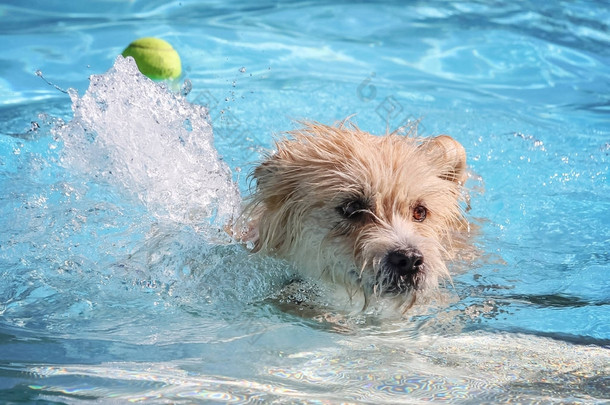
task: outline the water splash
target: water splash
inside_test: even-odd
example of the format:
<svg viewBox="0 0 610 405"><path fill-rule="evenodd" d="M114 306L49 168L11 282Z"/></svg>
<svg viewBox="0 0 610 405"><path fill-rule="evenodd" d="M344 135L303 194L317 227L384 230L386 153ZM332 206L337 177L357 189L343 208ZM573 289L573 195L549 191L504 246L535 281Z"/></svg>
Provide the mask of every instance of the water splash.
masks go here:
<svg viewBox="0 0 610 405"><path fill-rule="evenodd" d="M155 83L141 74L133 61L119 56L110 70L104 74L91 76L90 85L84 96L79 97L75 90L69 90L74 116L69 123L54 130L64 144L63 164L78 171L93 181L115 186L140 201L156 219L191 225L199 230L220 227L237 214L240 204L239 190L231 178L230 169L220 158L213 144L213 133L206 107L188 103L182 95L171 92L166 86Z"/></svg>

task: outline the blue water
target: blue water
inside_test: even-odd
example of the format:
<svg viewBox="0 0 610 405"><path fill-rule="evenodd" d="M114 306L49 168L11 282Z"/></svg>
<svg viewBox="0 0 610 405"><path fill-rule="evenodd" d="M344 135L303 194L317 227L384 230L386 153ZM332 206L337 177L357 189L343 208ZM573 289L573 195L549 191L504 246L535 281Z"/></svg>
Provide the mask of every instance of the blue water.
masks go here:
<svg viewBox="0 0 610 405"><path fill-rule="evenodd" d="M287 2L184 2L94 1L77 3L4 1L0 7L0 326L0 397L3 402L145 402L415 403L433 400L461 403L541 402L598 403L610 400L610 186L608 180L610 148L610 10L604 2L380 2ZM473 263L453 263L453 286L446 286L447 301L396 320L365 314L348 316L336 307L309 311L283 308L271 298L292 276L285 262L250 255L241 247L228 244L217 226L240 201L231 191L231 177L244 196L248 193L248 173L278 133L293 128L295 119L313 119L329 124L349 116L362 128L378 134L418 120L420 135L451 134L465 146L473 173L470 219L481 228L475 242L484 254ZM130 41L142 36L157 36L170 41L182 56L184 77L164 88L113 69L116 57ZM91 74L104 82L92 90L100 98L87 99ZM205 152L212 133L218 157Z"/></svg>

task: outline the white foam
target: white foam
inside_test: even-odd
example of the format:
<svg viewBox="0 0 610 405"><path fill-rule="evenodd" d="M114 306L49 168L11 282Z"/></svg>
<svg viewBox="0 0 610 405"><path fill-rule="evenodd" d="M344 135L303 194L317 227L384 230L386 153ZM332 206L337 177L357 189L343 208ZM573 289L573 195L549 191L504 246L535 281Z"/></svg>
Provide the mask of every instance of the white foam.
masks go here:
<svg viewBox="0 0 610 405"><path fill-rule="evenodd" d="M93 181L110 184L137 198L156 218L192 225L199 228L212 224L221 225L236 215L240 205L239 190L231 178L230 169L219 157L213 145L213 133L206 107L190 104L183 96L174 93L144 76L138 71L133 59L118 56L113 67L104 74L91 76L89 88L81 98L75 90L69 90L74 116L70 122L55 130L64 144L63 164L79 171Z"/></svg>

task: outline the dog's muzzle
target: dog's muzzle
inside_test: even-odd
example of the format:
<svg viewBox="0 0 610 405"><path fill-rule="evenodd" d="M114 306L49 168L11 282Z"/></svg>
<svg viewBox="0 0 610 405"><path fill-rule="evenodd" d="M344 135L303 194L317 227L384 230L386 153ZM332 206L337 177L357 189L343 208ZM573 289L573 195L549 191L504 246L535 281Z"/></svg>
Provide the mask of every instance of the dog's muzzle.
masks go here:
<svg viewBox="0 0 610 405"><path fill-rule="evenodd" d="M378 281L381 285L382 291L390 293L398 293L413 289L417 289L420 282L424 264L424 257L418 249L414 248L410 248L402 250L393 250L387 253L382 263L381 271L378 275Z"/></svg>

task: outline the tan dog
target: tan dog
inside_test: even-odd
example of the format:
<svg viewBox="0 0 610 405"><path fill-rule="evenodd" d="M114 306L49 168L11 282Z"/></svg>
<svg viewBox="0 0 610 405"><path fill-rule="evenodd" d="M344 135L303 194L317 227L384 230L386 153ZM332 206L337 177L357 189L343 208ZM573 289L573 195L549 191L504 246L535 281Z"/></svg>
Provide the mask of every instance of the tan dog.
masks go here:
<svg viewBox="0 0 610 405"><path fill-rule="evenodd" d="M466 155L463 147L451 137L444 135L427 139L399 135L373 136L348 123L333 127L315 123L305 123L302 129L290 132L288 137L276 143L277 152L267 157L253 172L256 189L244 213L244 223L248 223L239 239L251 242L253 250L289 260L305 278L321 279L344 285L352 295L359 291L364 292L365 308L372 296L393 296L406 309L414 303L416 292L436 289L440 279L447 279L449 275L445 262L453 257L463 233L469 228L462 211L462 187L466 177Z"/></svg>

